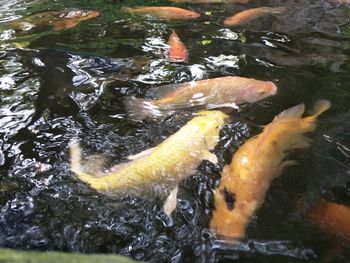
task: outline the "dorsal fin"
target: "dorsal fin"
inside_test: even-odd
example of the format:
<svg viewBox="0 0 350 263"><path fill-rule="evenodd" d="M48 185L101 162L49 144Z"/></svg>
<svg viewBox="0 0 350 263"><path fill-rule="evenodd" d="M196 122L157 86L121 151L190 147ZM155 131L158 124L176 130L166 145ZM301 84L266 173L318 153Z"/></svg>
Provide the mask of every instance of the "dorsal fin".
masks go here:
<svg viewBox="0 0 350 263"><path fill-rule="evenodd" d="M284 119L293 118L301 118L301 117L305 110L305 105L303 104L299 104L297 105L292 107L286 110L285 110L279 114L274 118L273 122L276 122Z"/></svg>

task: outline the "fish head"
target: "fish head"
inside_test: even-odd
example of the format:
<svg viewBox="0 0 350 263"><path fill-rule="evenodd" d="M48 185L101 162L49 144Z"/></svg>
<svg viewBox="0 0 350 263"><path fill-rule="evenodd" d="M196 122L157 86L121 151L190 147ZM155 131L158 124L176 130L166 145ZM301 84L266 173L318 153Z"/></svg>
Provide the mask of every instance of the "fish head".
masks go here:
<svg viewBox="0 0 350 263"><path fill-rule="evenodd" d="M195 12L192 12L188 14L188 17L193 19L196 18L200 17L201 15L199 13Z"/></svg>
<svg viewBox="0 0 350 263"><path fill-rule="evenodd" d="M100 14L98 11L88 11L85 16L87 19L98 17Z"/></svg>
<svg viewBox="0 0 350 263"><path fill-rule="evenodd" d="M229 116L220 111L212 110L214 111L202 111L198 112L194 115L198 116L192 120L194 120L204 136L205 143L208 149L211 150L215 147L219 140L219 133L222 126L225 122L225 121L228 117Z"/></svg>
<svg viewBox="0 0 350 263"><path fill-rule="evenodd" d="M273 82L269 81L256 81L254 84L250 85L250 87L246 89L243 95L243 100L247 102L252 103L259 101L268 97L276 94L277 92L277 87Z"/></svg>

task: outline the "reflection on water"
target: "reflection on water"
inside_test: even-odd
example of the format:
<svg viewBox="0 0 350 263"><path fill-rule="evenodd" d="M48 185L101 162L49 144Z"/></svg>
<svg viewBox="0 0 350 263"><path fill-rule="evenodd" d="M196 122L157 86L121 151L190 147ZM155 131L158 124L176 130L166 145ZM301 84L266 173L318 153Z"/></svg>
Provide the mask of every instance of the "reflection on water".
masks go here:
<svg viewBox="0 0 350 263"><path fill-rule="evenodd" d="M140 1L23 1L0 1L0 202L0 246L27 249L91 252L108 252L119 253L143 260L183 262L227 262L231 261L254 262L286 262L315 261L327 259L343 262L349 257L348 244L334 254L338 240L323 233L308 220L304 212L322 197L340 203L350 204L349 178L350 168L350 127L347 113L350 103L349 80L349 10L346 4L336 4L332 1L266 1L252 0L249 4L179 5L204 14L200 19L193 21L153 21L129 16L119 11L122 3L132 6L140 5ZM86 154L104 154L108 166L125 161L127 157L157 145L183 126L191 118L192 110L180 111L157 122L136 122L128 119L122 100L128 96L145 97L150 88L162 85L224 76L228 75L249 77L276 82L279 89L278 94L262 102L242 106L239 111L229 111L232 120L223 127L215 153L219 158L217 166L204 161L194 174L180 183L177 208L170 219L162 212L163 197L129 195L114 197L98 193L74 177L69 168L68 143L72 138L78 138ZM222 168L245 140L261 131L260 125L269 123L276 114L293 105L303 102L309 107L318 98L326 98L333 102L331 110L321 117L310 150L297 152L293 156L299 165L287 168L273 184L263 205L249 226L246 239L238 243L219 240L208 229L213 203L213 189L217 186ZM60 32L45 28L39 32L17 32L10 25L33 14L65 8L75 8L100 11L100 16ZM289 11L283 16L270 16L243 27L222 26L225 18L248 7L285 6ZM171 63L165 58L166 42L173 28L190 51L187 63ZM165 1L152 1L153 5L166 5Z"/></svg>

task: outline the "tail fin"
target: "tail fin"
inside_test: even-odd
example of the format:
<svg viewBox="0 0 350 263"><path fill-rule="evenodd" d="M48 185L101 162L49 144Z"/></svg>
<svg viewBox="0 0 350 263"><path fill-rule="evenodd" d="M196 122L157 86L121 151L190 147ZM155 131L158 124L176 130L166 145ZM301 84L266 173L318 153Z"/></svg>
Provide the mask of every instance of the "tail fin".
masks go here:
<svg viewBox="0 0 350 263"><path fill-rule="evenodd" d="M129 115L132 119L138 120L142 120L148 118L155 119L163 116L165 114L161 110L158 104L155 100L143 99L132 97L128 97L124 99L124 104L127 111Z"/></svg>
<svg viewBox="0 0 350 263"><path fill-rule="evenodd" d="M274 8L271 8L269 12L269 13L274 14L281 14L286 12L287 10L287 8L285 7L278 7Z"/></svg>
<svg viewBox="0 0 350 263"><path fill-rule="evenodd" d="M79 173L81 170L82 172L81 161L81 149L78 143L79 142L73 141L70 144L70 155L71 161L70 159L71 166L71 170L75 173Z"/></svg>
<svg viewBox="0 0 350 263"><path fill-rule="evenodd" d="M325 111L329 109L331 106L331 102L329 100L323 99L319 99L321 100L316 101L314 105L314 112L312 117L315 118L316 118Z"/></svg>
<svg viewBox="0 0 350 263"><path fill-rule="evenodd" d="M76 174L79 179L86 183L91 184L95 177L89 174L84 172L81 162L81 149L78 143L74 141L70 143L70 156L71 170Z"/></svg>

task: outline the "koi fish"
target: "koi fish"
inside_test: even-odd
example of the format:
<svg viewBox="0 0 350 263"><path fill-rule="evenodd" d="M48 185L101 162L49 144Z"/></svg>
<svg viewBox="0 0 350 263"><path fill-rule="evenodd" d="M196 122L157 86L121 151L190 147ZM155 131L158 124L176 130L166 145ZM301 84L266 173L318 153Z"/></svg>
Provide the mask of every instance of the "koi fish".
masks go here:
<svg viewBox="0 0 350 263"><path fill-rule="evenodd" d="M210 226L216 233L220 235L238 239L244 237L246 228L255 212L262 204L265 198L266 193L273 179L279 176L279 175L285 167L296 164L296 161L285 160L287 151L298 149L303 149L309 147L310 142L303 134L314 131L316 127L316 118L330 107L331 103L327 100L318 100L314 106L314 114L304 118L301 117L304 112L304 104L298 105L284 111L275 117L273 121L264 128L263 132L256 136L251 138L244 143L233 156L231 164L224 167L219 185L215 191L214 198L215 209L213 215Z"/></svg>
<svg viewBox="0 0 350 263"><path fill-rule="evenodd" d="M188 56L188 51L183 43L178 36L175 31L172 31L172 33L170 36L168 41L169 49L166 55L169 60L173 62L182 62L187 60Z"/></svg>
<svg viewBox="0 0 350 263"><path fill-rule="evenodd" d="M271 14L280 14L288 10L284 7L275 7L277 8L269 7L257 7L259 8L254 8L246 10L245 10L225 19L224 22L225 25L235 26L240 25L246 24L251 22L264 16Z"/></svg>
<svg viewBox="0 0 350 263"><path fill-rule="evenodd" d="M181 20L194 19L200 17L200 14L196 12L181 8L175 7L152 6L151 6L149 7L138 7L134 8L124 7L121 8L122 11L127 13L139 15L147 15L157 19L170 20Z"/></svg>
<svg viewBox="0 0 350 263"><path fill-rule="evenodd" d="M249 2L249 0L170 0L171 2L180 3L184 3L201 4L222 4L233 3L244 4Z"/></svg>
<svg viewBox="0 0 350 263"><path fill-rule="evenodd" d="M196 106L205 106L206 108L231 107L236 108L239 104L256 102L277 93L277 88L274 82L257 80L252 78L248 78L233 76L223 77L211 79L168 85L152 88L148 91L157 99L143 99L132 97L128 97L123 101L129 114L133 119L141 120L148 117L153 118L162 117L174 110L188 108Z"/></svg>
<svg viewBox="0 0 350 263"><path fill-rule="evenodd" d="M88 20L96 17L101 14L97 11L91 11L76 9L66 9L62 11L51 11L32 15L24 19L11 24L11 27L14 29L26 31L34 28L38 28L46 26L51 26L53 31L60 31L74 27L82 21Z"/></svg>
<svg viewBox="0 0 350 263"><path fill-rule="evenodd" d="M333 236L340 237L350 242L350 207L332 202L322 199L315 207L311 208L308 212L308 217L323 231Z"/></svg>
<svg viewBox="0 0 350 263"><path fill-rule="evenodd" d="M178 131L154 148L147 150L129 158L130 162L120 164L112 168L110 172L95 172L86 171L81 159L81 150L77 144L70 145L71 169L77 176L81 180L100 192L111 193L126 191L130 192L134 190L136 194L144 189L160 189L161 186L175 186L166 202L165 207L166 212L170 214L174 208L174 197L176 201L177 184L186 177L192 174L203 160L208 160L216 164L217 160L216 155L210 152L215 147L219 140L219 131L225 120L228 116L219 111L202 111L195 114L195 117L191 120Z"/></svg>

